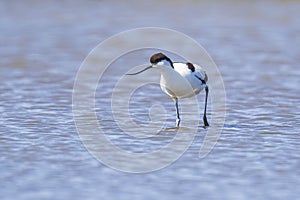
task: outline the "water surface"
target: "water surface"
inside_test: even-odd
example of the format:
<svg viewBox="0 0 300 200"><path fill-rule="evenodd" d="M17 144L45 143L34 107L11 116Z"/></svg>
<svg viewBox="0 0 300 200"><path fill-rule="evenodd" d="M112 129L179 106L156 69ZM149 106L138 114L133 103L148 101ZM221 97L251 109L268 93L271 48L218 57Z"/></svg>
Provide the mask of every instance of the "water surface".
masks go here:
<svg viewBox="0 0 300 200"><path fill-rule="evenodd" d="M0 178L1 184L0 195L1 199L97 199L102 198L131 199L135 198L152 199L295 199L300 197L297 187L300 183L300 154L299 150L300 110L299 100L300 68L299 39L300 27L298 22L300 4L296 1L229 2L224 3L165 1L159 2L160 6L146 5L134 2L126 3L103 1L28 1L20 3L15 1L2 1L0 5L1 28L0 109L1 113L0 128ZM223 77L227 95L227 118L222 134L214 149L206 158L199 160L197 155L206 130L199 129L193 144L180 159L168 167L156 172L144 174L127 174L113 170L100 163L89 154L81 142L75 128L72 112L72 90L76 73L82 61L92 48L108 37L121 31L142 26L159 26L178 30L192 37L205 47L218 65ZM157 139L145 141L130 138L119 129L114 121L109 108L109 93L121 74L110 70L103 77L105 89L98 87L96 105L97 115L106 129L106 134L118 145L134 152L145 152L154 150L169 142L173 136L172 130L167 131ZM167 126L172 126L174 109L172 101L162 93L157 85L148 85L140 89L135 93L130 106L132 114L138 123L147 124L149 120L148 109L158 100L168 112ZM125 70L149 60L148 51L140 52L139 62L129 55L115 62L111 69L126 60ZM199 95L199 100L203 100L203 96ZM213 76L208 80L213 81Z"/></svg>

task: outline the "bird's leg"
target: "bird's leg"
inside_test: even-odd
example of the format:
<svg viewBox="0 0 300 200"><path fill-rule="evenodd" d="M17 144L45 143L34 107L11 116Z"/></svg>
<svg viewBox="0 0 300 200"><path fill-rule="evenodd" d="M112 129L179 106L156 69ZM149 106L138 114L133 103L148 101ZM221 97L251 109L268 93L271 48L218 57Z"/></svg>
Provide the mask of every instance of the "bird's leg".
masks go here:
<svg viewBox="0 0 300 200"><path fill-rule="evenodd" d="M178 99L176 98L175 100L174 98L176 110L176 127L179 127L180 122L180 118L178 104Z"/></svg>
<svg viewBox="0 0 300 200"><path fill-rule="evenodd" d="M203 119L204 123L204 127L210 126L209 125L209 124L207 120L206 114L207 106L207 102L209 89L207 85L205 88L206 95L205 98L205 105Z"/></svg>

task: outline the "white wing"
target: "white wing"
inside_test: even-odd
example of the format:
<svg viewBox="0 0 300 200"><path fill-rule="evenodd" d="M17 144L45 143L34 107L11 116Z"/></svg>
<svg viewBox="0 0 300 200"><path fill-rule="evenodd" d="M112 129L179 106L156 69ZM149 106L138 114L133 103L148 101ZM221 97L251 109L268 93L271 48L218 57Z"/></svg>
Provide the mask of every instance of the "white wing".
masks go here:
<svg viewBox="0 0 300 200"><path fill-rule="evenodd" d="M193 73L195 75L200 79L204 81L206 84L208 80L208 77L205 71L206 70L204 70L198 65L194 64L195 70Z"/></svg>
<svg viewBox="0 0 300 200"><path fill-rule="evenodd" d="M184 77L188 78L187 77L192 75L196 77L206 83L208 81L208 77L206 73L199 65L189 63L191 64L190 69L187 64L188 63L173 63L174 69L176 71Z"/></svg>

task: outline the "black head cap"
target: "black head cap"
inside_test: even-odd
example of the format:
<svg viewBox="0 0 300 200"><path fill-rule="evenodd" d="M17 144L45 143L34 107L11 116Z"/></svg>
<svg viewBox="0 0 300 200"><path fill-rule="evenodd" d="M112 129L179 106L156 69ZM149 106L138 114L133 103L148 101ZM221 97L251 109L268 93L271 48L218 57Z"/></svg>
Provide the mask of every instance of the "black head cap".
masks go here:
<svg viewBox="0 0 300 200"><path fill-rule="evenodd" d="M170 63L173 68L173 63L170 58L169 58L165 55L162 53L157 53L153 55L152 55L150 59L150 62L153 64L155 64L163 60L167 60L169 63L170 61Z"/></svg>

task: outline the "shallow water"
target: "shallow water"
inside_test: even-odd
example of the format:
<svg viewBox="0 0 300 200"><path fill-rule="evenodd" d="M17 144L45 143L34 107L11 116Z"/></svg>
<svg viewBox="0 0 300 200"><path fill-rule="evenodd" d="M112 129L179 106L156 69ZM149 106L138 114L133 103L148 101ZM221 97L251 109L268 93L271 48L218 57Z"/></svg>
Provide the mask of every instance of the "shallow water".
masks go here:
<svg viewBox="0 0 300 200"><path fill-rule="evenodd" d="M243 3L229 2L223 3L166 1L158 3L162 6L144 5L137 3L121 3L96 1L48 1L19 3L15 1L1 1L0 6L1 29L0 108L1 113L0 128L0 176L1 184L0 199L87 199L106 198L129 199L135 198L150 199L234 199L296 199L300 196L297 187L300 182L300 154L299 150L300 110L299 99L300 69L298 65L300 61L299 40L300 27L298 22L300 3L296 1ZM194 142L182 157L171 165L161 170L145 174L129 174L113 170L100 163L90 155L81 142L75 128L72 111L72 92L76 73L82 61L92 48L108 37L121 31L142 26L159 26L178 30L192 37L204 46L219 67L225 85L227 97L227 117L222 133L213 151L203 159L197 158L206 130L199 128ZM166 130L158 137L146 140L132 138L122 133L114 120L109 107L111 90L120 76L132 67L148 61L149 51L137 52L139 59L135 59L132 53L116 61L103 77L102 84L96 90L96 112L106 134L114 143L127 150L134 152L149 152L161 147L171 141L174 136L174 130ZM143 87L136 91L130 103L131 114L136 122L146 126L149 121L148 109L158 101L167 111L167 127L173 126L174 103L161 92L159 86L152 84ZM122 66L123 72L115 72L114 67L126 61L126 66ZM155 77L160 74L154 72L148 72ZM163 156L156 162L164 162ZM214 81L213 74L208 81ZM203 93L198 98L203 101ZM143 80L142 76L136 80Z"/></svg>

